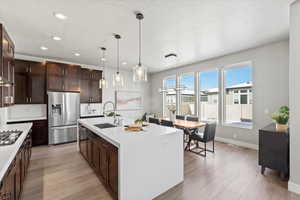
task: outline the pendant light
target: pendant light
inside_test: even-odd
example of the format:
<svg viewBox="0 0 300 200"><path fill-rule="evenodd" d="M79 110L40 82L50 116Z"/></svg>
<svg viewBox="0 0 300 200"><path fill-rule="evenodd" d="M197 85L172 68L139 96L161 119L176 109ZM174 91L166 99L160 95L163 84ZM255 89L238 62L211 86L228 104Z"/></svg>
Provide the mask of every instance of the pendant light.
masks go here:
<svg viewBox="0 0 300 200"><path fill-rule="evenodd" d="M138 13L137 12L136 17L139 21L139 61L137 65L138 66L133 67L133 81L142 81L147 82L147 67L144 66L141 62L141 22L144 18L143 14L142 13Z"/></svg>
<svg viewBox="0 0 300 200"><path fill-rule="evenodd" d="M117 41L117 71L113 76L113 86L116 88L120 88L124 86L124 79L122 75L119 70L120 66L119 57L119 41L121 38L121 36L117 34L114 35L114 36Z"/></svg>
<svg viewBox="0 0 300 200"><path fill-rule="evenodd" d="M102 76L102 77L99 81L99 88L101 89L108 88L108 86L107 82L105 78L105 63L106 59L105 54L106 49L105 47L101 47L102 52L102 56L100 60L101 63L103 67Z"/></svg>

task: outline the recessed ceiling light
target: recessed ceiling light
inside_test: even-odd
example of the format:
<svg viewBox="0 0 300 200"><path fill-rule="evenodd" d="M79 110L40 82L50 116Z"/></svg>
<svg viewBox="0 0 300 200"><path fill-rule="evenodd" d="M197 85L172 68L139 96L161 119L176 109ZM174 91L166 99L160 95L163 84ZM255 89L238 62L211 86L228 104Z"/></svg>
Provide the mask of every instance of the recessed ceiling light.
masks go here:
<svg viewBox="0 0 300 200"><path fill-rule="evenodd" d="M80 53L74 53L75 56L80 56Z"/></svg>
<svg viewBox="0 0 300 200"><path fill-rule="evenodd" d="M62 38L58 36L53 36L52 39L56 41L58 41L62 40Z"/></svg>
<svg viewBox="0 0 300 200"><path fill-rule="evenodd" d="M127 65L127 62L123 61L122 64L123 65Z"/></svg>
<svg viewBox="0 0 300 200"><path fill-rule="evenodd" d="M48 50L48 48L44 46L41 46L40 49L46 51L44 50Z"/></svg>
<svg viewBox="0 0 300 200"><path fill-rule="evenodd" d="M56 13L55 11L54 15L55 17L61 20L66 20L67 19L67 15L66 17L65 15L61 13Z"/></svg>

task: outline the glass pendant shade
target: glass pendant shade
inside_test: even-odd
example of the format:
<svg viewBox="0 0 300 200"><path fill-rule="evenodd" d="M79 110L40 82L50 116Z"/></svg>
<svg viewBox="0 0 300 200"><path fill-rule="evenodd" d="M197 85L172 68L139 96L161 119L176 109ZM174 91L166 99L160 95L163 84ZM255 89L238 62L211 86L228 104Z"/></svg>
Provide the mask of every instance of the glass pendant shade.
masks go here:
<svg viewBox="0 0 300 200"><path fill-rule="evenodd" d="M144 18L143 14L142 13L138 13L137 12L136 17L139 21L139 61L137 66L133 67L133 81L136 82L147 82L147 66L146 68L143 64L142 66L141 57L142 52L141 39L141 22Z"/></svg>
<svg viewBox="0 0 300 200"><path fill-rule="evenodd" d="M141 65L138 65L134 67L133 70L133 80L136 81L145 81L146 83L147 79L147 68L145 66Z"/></svg>
<svg viewBox="0 0 300 200"><path fill-rule="evenodd" d="M114 74L113 75L113 86L116 88L120 88L124 86L124 79L121 73L117 72Z"/></svg>
<svg viewBox="0 0 300 200"><path fill-rule="evenodd" d="M106 78L103 78L99 80L99 88L101 89L108 88L108 85L106 80L104 79Z"/></svg>

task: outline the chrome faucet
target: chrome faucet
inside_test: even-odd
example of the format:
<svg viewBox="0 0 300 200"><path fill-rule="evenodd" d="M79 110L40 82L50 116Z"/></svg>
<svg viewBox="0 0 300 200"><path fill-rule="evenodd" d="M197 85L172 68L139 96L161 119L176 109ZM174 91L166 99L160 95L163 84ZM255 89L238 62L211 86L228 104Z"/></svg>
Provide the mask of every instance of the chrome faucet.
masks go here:
<svg viewBox="0 0 300 200"><path fill-rule="evenodd" d="M105 109L107 104L112 104L113 105L114 119L114 124L118 123L117 122L116 115L116 106L114 102L110 101L106 101L103 106L103 113L105 116L106 110Z"/></svg>

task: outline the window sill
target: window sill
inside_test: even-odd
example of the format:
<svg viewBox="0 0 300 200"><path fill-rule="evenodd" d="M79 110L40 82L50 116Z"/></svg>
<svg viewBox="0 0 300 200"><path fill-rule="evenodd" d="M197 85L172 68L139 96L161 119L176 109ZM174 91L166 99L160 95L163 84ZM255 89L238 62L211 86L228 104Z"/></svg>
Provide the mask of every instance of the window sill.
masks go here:
<svg viewBox="0 0 300 200"><path fill-rule="evenodd" d="M221 125L228 127L230 127L239 128L252 130L253 128L253 124L250 125L250 124L245 125L241 124L228 123L224 123Z"/></svg>

